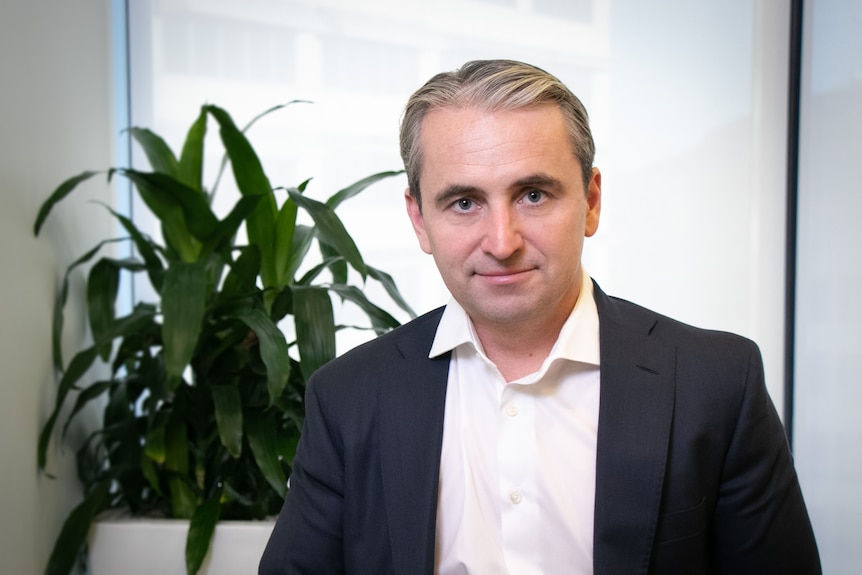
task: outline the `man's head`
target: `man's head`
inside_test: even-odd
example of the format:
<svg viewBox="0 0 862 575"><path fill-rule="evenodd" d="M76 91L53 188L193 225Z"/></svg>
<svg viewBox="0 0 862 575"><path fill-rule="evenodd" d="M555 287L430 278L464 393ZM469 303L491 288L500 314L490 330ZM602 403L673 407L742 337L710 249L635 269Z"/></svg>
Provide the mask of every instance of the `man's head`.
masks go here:
<svg viewBox="0 0 862 575"><path fill-rule="evenodd" d="M595 148L589 125L587 112L580 100L557 78L541 69L524 63L507 60L470 61L457 70L436 75L411 96L406 106L401 126L400 141L401 154L407 174L410 192L421 206L420 176L422 167L421 129L423 121L429 111L445 108L475 108L487 111L507 111L547 104L558 106L564 118L572 150L580 165L585 189L588 189Z"/></svg>
<svg viewBox="0 0 862 575"><path fill-rule="evenodd" d="M434 79L411 100L404 124L416 124L404 136L412 186L405 192L406 209L422 249L433 256L446 286L470 317L484 346L490 333L552 342L577 301L582 280L580 263L584 239L596 233L601 205L601 176L598 169L591 167L593 148L582 106L563 85L542 71L522 64L493 62L469 65L454 75L470 80ZM582 129L573 129L570 114L575 110ZM573 141L588 143L584 146L573 146ZM561 105L560 100L567 100L572 106ZM459 103L441 105L441 101Z"/></svg>

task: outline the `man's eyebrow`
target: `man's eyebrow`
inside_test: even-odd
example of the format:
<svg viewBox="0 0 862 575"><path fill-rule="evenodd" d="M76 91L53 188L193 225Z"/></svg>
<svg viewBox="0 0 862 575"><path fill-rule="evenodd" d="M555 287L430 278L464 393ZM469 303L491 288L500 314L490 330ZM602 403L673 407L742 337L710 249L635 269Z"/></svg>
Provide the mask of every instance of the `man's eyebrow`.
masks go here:
<svg viewBox="0 0 862 575"><path fill-rule="evenodd" d="M437 208L443 208L447 206L452 202L461 197L469 195L474 195L480 192L480 189L474 186L453 184L445 188L434 196L434 203Z"/></svg>
<svg viewBox="0 0 862 575"><path fill-rule="evenodd" d="M558 188L562 186L562 183L559 179L543 173L536 173L516 180L510 187L514 189L520 189L532 187L551 187Z"/></svg>

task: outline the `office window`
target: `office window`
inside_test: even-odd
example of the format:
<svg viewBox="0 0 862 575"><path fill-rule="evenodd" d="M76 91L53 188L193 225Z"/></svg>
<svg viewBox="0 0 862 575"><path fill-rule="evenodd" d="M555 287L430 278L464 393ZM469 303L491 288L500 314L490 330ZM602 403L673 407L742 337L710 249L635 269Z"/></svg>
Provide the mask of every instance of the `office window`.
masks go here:
<svg viewBox="0 0 862 575"><path fill-rule="evenodd" d="M407 96L433 74L477 58L513 58L533 63L558 75L586 103L598 148L596 162L603 172L603 213L598 235L586 242L585 265L605 290L694 324L738 332L756 339L764 352L770 391L781 406L782 377L785 135L788 5L746 0L700 3L680 1L588 0L568 2L544 0L405 2L330 0L260 0L205 2L186 0L143 0L131 2L132 122L152 127L178 146L202 102L211 102L228 109L241 124L269 106L298 98L315 102L286 108L255 127L249 135L261 155L274 185L293 185L313 176L308 194L321 199L365 175L401 167L397 139L398 121ZM403 210L405 177L381 183L338 210L369 263L392 272L411 305L422 313L449 299L430 257L421 254ZM341 351L367 335L339 339ZM219 195L220 208L231 205L227 186ZM213 171L218 158L207 159Z"/></svg>

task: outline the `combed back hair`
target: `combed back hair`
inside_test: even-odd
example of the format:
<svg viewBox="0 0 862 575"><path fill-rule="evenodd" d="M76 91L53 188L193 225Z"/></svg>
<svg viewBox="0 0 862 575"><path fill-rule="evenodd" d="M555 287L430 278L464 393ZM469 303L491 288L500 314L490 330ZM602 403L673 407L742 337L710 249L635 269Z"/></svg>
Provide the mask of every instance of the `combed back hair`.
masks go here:
<svg viewBox="0 0 862 575"><path fill-rule="evenodd" d="M580 165L585 189L587 193L596 148L590 130L587 111L581 102L559 79L535 66L511 60L478 60L468 62L455 71L437 74L411 96L405 108L400 128L400 148L411 194L421 206L420 175L422 167L421 127L427 113L436 109L473 107L492 112L513 110L550 103L558 105L566 123L573 152Z"/></svg>

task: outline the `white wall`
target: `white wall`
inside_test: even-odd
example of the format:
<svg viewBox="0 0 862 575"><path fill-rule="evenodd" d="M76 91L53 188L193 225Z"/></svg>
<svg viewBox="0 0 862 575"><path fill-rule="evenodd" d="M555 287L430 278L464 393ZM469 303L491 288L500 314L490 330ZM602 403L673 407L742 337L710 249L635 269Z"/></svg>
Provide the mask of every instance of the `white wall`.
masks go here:
<svg viewBox="0 0 862 575"><path fill-rule="evenodd" d="M64 268L99 238L110 232L111 224L101 208L83 200L89 198L112 202L111 192L102 180L81 190L80 197L55 211L39 239L33 238L32 225L41 202L61 180L84 169L100 169L111 164L112 150L109 0L4 0L0 5L0 185L0 264L3 280L0 284L0 367L2 374L0 385L0 553L3 573L30 574L42 572L53 541L69 509L80 497L71 452L61 459L53 448L49 469L59 478L54 481L38 474L36 460L37 432L51 410L55 387L50 358L50 330L53 301ZM81 316L73 313L68 321L67 356L81 335ZM70 303L80 302L82 276L78 275Z"/></svg>

